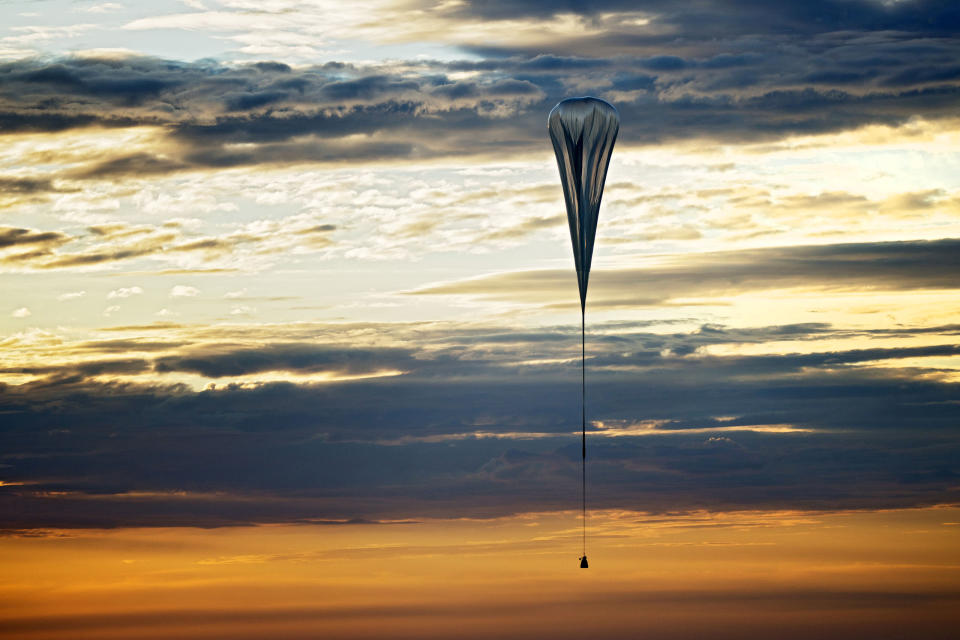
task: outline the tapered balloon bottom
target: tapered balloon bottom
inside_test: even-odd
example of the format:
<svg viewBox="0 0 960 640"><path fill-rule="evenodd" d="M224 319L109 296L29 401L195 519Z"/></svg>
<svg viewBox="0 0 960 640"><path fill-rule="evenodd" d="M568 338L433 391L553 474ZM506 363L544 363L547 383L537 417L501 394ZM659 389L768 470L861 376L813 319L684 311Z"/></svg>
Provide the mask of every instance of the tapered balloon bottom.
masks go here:
<svg viewBox="0 0 960 640"><path fill-rule="evenodd" d="M580 558L580 568L588 568L588 565L587 558L584 554L584 556Z"/></svg>

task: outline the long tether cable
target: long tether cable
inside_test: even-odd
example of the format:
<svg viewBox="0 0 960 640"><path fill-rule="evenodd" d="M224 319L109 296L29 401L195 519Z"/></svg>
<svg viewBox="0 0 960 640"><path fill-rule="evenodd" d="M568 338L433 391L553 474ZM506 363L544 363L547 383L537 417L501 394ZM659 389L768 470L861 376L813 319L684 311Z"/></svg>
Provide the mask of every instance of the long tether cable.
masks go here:
<svg viewBox="0 0 960 640"><path fill-rule="evenodd" d="M586 559L586 487L585 464L586 457L585 438L585 309L582 305L581 341L582 351L582 399L581 403L582 411L582 512L583 544L583 558Z"/></svg>

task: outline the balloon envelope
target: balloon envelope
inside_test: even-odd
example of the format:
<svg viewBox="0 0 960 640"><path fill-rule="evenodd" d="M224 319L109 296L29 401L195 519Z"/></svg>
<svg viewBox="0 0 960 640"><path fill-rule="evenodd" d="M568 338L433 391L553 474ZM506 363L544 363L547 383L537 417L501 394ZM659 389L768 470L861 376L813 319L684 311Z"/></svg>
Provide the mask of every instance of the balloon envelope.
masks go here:
<svg viewBox="0 0 960 640"><path fill-rule="evenodd" d="M577 274L582 309L584 309L600 204L609 161L619 128L619 117L615 108L605 101L592 97L564 99L549 114L548 127L558 163L565 199Z"/></svg>

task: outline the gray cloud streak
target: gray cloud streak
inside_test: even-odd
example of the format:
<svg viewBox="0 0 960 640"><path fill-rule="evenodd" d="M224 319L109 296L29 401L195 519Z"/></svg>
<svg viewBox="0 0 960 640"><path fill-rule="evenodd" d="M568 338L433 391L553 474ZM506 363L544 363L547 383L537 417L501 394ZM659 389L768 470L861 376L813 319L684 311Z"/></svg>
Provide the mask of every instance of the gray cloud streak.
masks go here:
<svg viewBox="0 0 960 640"><path fill-rule="evenodd" d="M656 306L684 297L720 297L748 291L789 288L905 290L920 288L951 289L960 286L955 276L960 270L960 239L924 241L798 246L700 254L678 257L671 265L646 268L607 270L598 267L594 271L589 303L591 307ZM537 270L499 274L430 286L409 293L416 295L471 295L518 302L531 301L554 305L568 298L573 283L568 270Z"/></svg>

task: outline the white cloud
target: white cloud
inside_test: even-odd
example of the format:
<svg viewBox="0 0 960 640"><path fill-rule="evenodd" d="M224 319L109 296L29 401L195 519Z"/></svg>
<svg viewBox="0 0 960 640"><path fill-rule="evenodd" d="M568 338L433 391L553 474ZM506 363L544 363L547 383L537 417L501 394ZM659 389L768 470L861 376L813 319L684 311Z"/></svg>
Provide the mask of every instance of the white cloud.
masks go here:
<svg viewBox="0 0 960 640"><path fill-rule="evenodd" d="M237 291L232 291L224 294L224 298L230 299L234 299L244 297L247 293L247 288L242 289Z"/></svg>
<svg viewBox="0 0 960 640"><path fill-rule="evenodd" d="M32 315L31 311L27 307L22 307L13 311L11 315L16 318L24 318L28 317Z"/></svg>
<svg viewBox="0 0 960 640"><path fill-rule="evenodd" d="M178 314L166 308L162 308L162 309L154 314L161 317L168 317L173 316Z"/></svg>
<svg viewBox="0 0 960 640"><path fill-rule="evenodd" d="M106 13L124 10L125 8L123 4L112 2L106 2L78 9L78 11L89 13Z"/></svg>
<svg viewBox="0 0 960 640"><path fill-rule="evenodd" d="M256 312L256 309L245 305L241 305L239 306L234 306L231 310L230 315L251 315Z"/></svg>
<svg viewBox="0 0 960 640"><path fill-rule="evenodd" d="M57 298L58 301L67 301L76 299L86 296L86 290L80 290L82 291L69 292L58 295Z"/></svg>
<svg viewBox="0 0 960 640"><path fill-rule="evenodd" d="M62 41L80 36L91 30L101 28L95 24L77 24L73 25L50 26L42 25L15 26L8 30L18 34L0 38L0 44L8 46L21 47L31 47L42 46L51 41Z"/></svg>
<svg viewBox="0 0 960 640"><path fill-rule="evenodd" d="M106 308L103 313L104 316L107 317L111 316L115 312L120 310L120 306L116 305L113 305Z"/></svg>
<svg viewBox="0 0 960 640"><path fill-rule="evenodd" d="M180 285L176 285L171 290L169 295L174 298L183 297L195 297L200 294L200 290L192 286Z"/></svg>
<svg viewBox="0 0 960 640"><path fill-rule="evenodd" d="M119 288L108 293L107 299L126 298L136 295L139 295L143 293L143 289L137 286L126 288Z"/></svg>

